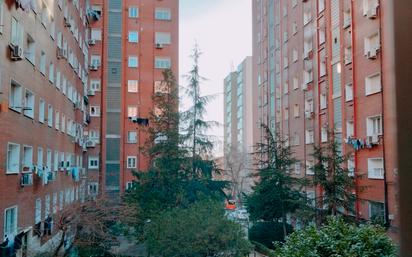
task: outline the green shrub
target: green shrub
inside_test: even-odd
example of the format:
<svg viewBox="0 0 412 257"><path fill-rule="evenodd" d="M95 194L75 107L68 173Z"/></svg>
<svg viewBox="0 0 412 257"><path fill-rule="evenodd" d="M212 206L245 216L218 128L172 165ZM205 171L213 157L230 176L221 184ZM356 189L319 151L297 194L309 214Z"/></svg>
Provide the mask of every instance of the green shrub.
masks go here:
<svg viewBox="0 0 412 257"><path fill-rule="evenodd" d="M327 224L319 229L313 226L308 227L303 230L295 232L288 236L284 245L279 244L276 252L278 257L329 257L333 256L346 257L395 257L397 252L394 244L386 234L383 228L379 226L369 224L357 226L346 223L341 217L328 218Z"/></svg>
<svg viewBox="0 0 412 257"><path fill-rule="evenodd" d="M284 236L282 223L278 222L257 222L250 228L249 233L249 239L264 245L265 246L270 249L275 249L274 242L284 242ZM292 227L289 225L287 225L287 232L290 233L293 231Z"/></svg>

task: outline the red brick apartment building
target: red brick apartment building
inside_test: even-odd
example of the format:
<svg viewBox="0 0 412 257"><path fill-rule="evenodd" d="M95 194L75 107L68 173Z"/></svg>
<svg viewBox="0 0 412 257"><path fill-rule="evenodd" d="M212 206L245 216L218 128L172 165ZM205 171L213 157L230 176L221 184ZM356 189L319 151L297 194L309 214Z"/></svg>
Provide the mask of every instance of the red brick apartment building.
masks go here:
<svg viewBox="0 0 412 257"><path fill-rule="evenodd" d="M85 93L88 86L89 58L86 6L86 0L35 0L23 1L1 0L0 5L0 214L0 249L2 256L9 256L11 247L17 249L17 256L32 256L40 252L50 250L59 238L59 232L53 224L55 219L64 209L69 208L73 203L84 199L87 188L83 179L85 174L84 163L87 138L83 137L88 125L88 99Z"/></svg>
<svg viewBox="0 0 412 257"><path fill-rule="evenodd" d="M90 85L88 93L90 100L90 112L91 120L89 133L100 139L100 144L91 144L88 160L88 170L94 190L98 191L105 195L117 198L126 189L131 186L134 179L132 170L145 170L148 166L148 161L143 154L142 149L147 139L145 131L150 112L155 109L151 98L163 76L162 71L166 68L171 68L177 77L178 73L178 0L91 0L91 14L93 18L90 22L91 30L89 43L90 47Z"/></svg>
<svg viewBox="0 0 412 257"><path fill-rule="evenodd" d="M397 196L396 138L395 87L393 71L394 65L394 54L392 25L391 0L253 0L253 51L254 83L258 93L259 120L281 134L291 146L299 161L293 169L296 176L312 176L310 168L314 163L312 155L314 145L328 142L328 127L335 130L335 140L342 143L342 152L352 154L346 166L355 174L364 176L354 178L358 188L364 188L355 192L357 197L354 216L361 220L367 220L375 216L380 216L390 223L390 232L397 234L399 227ZM307 195L313 197L320 194L317 190L307 188Z"/></svg>

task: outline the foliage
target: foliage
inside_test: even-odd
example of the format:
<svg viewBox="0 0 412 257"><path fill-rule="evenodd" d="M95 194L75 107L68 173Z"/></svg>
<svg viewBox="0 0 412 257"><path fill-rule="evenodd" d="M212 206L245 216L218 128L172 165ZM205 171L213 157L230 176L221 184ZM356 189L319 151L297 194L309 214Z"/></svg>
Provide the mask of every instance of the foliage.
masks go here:
<svg viewBox="0 0 412 257"><path fill-rule="evenodd" d="M299 189L303 182L302 180L293 177L289 175L290 166L296 162L291 156L291 149L280 139L278 135L275 136L266 125L262 125L266 131L265 142L256 145L257 151L255 155L258 162L257 164L260 168L257 174L259 181L254 187L254 191L251 195L247 196L247 208L252 220L276 221L282 219L284 234L285 236L287 233L286 215L295 211L299 206L303 205L303 197Z"/></svg>
<svg viewBox="0 0 412 257"><path fill-rule="evenodd" d="M326 224L318 230L315 226L308 227L300 231L296 231L289 236L283 245L278 244L277 256L282 257L329 257L333 256L348 257L396 257L396 248L392 241L385 233L384 229L380 226L366 225L357 226L345 223L341 217L329 217Z"/></svg>
<svg viewBox="0 0 412 257"><path fill-rule="evenodd" d="M313 155L316 161L316 162L313 168L314 173L313 182L313 186L319 186L322 188L323 194L317 201L327 207L327 215L336 215L340 210L344 212L349 211L353 211L353 205L355 198L352 191L355 189L354 179L349 176L349 171L345 166L349 157L340 153L340 144L333 139L332 139L324 146L316 146Z"/></svg>
<svg viewBox="0 0 412 257"><path fill-rule="evenodd" d="M145 231L147 247L151 255L157 256L180 257L180 256L193 257L224 256L238 257L245 256L250 250L250 245L246 239L243 230L240 225L228 220L225 216L221 204L208 200L204 200L196 203L187 208L176 208L160 213L147 224Z"/></svg>
<svg viewBox="0 0 412 257"><path fill-rule="evenodd" d="M275 248L274 242L284 241L283 227L282 223L276 222L270 221L272 222L258 222L253 225L249 230L249 239L262 244L268 248L273 249ZM287 234L291 233L293 230L292 226L287 225Z"/></svg>

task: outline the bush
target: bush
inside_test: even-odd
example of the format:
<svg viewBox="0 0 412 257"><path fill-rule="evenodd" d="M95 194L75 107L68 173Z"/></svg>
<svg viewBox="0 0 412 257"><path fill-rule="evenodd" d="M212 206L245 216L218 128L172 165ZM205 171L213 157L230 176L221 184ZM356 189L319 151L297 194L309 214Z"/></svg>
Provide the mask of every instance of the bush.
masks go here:
<svg viewBox="0 0 412 257"><path fill-rule="evenodd" d="M397 256L395 246L382 227L368 224L357 226L345 223L343 219L338 216L333 218L328 218L326 225L317 230L313 225L301 231L296 231L287 237L286 241L283 245L279 244L276 252L278 257L328 257L332 256L347 257L393 257Z"/></svg>
<svg viewBox="0 0 412 257"><path fill-rule="evenodd" d="M282 223L278 222L257 222L250 228L249 233L249 239L264 245L265 246L270 249L275 249L274 242L284 242L284 236ZM293 230L291 226L287 224L287 231L289 235Z"/></svg>

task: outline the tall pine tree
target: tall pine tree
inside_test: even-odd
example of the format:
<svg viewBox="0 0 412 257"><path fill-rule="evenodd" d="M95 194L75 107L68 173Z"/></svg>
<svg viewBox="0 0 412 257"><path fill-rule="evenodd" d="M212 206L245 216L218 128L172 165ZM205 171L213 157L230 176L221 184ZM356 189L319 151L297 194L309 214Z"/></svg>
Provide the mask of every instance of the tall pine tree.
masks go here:
<svg viewBox="0 0 412 257"><path fill-rule="evenodd" d="M252 220L256 221L260 220L269 221L282 221L284 237L287 233L287 222L286 218L288 213L292 213L298 208L304 204L304 198L300 190L302 185L302 181L290 175L290 168L295 162L290 147L285 145L285 141L281 140L279 135L274 135L268 127L263 124L262 126L266 133L264 142L260 143L256 146L256 151L255 155L257 160L257 164L259 168L256 174L259 181L254 187L254 191L251 195L247 196L247 208L250 214Z"/></svg>

